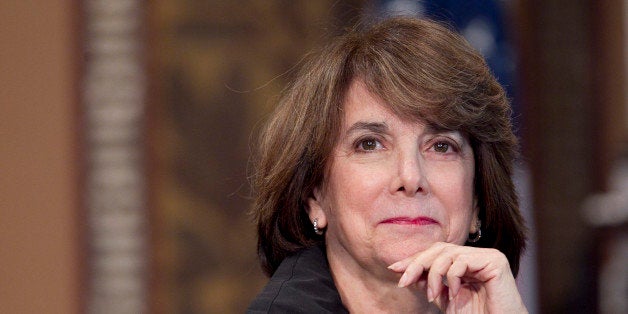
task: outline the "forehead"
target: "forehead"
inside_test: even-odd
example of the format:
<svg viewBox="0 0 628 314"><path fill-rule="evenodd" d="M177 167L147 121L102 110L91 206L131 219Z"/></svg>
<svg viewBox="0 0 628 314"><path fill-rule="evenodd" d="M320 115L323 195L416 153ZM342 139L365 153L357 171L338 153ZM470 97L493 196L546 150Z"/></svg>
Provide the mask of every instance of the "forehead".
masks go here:
<svg viewBox="0 0 628 314"><path fill-rule="evenodd" d="M425 132L430 133L458 133L463 137L468 139L468 134L460 130L444 128L434 123L421 118L420 108L417 105L415 114L410 114L402 116L394 112L392 106L382 99L369 91L366 85L360 79L354 79L349 86L342 109L343 113L342 118L341 128L338 136L343 136L355 128L355 124L374 123L379 123L387 128L396 126L407 125L421 125Z"/></svg>
<svg viewBox="0 0 628 314"><path fill-rule="evenodd" d="M398 124L420 124L429 128L434 129L432 124L420 118L419 107L415 108L416 110L413 114L401 115L397 112L395 112L393 107L389 103L370 91L366 85L360 79L356 79L349 85L343 106L342 123L341 132L345 132L349 128L356 122L369 122L384 123L391 127Z"/></svg>
<svg viewBox="0 0 628 314"><path fill-rule="evenodd" d="M367 119L390 120L391 118L398 119L390 109L386 102L370 92L362 81L356 79L351 83L346 95L343 107L343 125L345 129L354 122L358 120Z"/></svg>

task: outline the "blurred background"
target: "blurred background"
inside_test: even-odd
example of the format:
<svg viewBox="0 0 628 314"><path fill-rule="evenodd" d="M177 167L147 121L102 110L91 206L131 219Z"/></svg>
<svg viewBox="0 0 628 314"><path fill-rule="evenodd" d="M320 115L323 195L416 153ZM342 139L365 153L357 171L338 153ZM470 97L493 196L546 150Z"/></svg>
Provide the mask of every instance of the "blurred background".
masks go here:
<svg viewBox="0 0 628 314"><path fill-rule="evenodd" d="M627 0L493 0L475 1L411 0L228 1L224 0L82 0L20 1L1 0L0 7L0 313L241 313L266 281L257 262L255 228L248 213L251 202L249 155L258 129L304 54L360 19L403 13L443 20L457 29L483 54L512 99L515 125L523 146L516 179L531 235L518 283L530 313L625 313L628 309L628 109L626 92L628 5Z"/></svg>

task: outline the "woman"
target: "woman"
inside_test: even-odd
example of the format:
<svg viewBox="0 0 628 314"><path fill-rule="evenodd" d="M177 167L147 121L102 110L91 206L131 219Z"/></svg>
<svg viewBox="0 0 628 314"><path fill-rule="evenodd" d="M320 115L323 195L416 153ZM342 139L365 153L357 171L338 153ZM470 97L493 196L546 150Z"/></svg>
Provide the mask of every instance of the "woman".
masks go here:
<svg viewBox="0 0 628 314"><path fill-rule="evenodd" d="M509 121L510 110L504 91L489 71L482 57L458 35L434 22L409 18L393 18L340 37L312 57L286 91L260 139L255 181L257 196L254 211L258 225L258 248L263 268L272 279L250 306L249 312L360 312L422 313L426 312L509 313L526 311L515 285L520 256L525 244L524 228L511 178L517 143Z"/></svg>

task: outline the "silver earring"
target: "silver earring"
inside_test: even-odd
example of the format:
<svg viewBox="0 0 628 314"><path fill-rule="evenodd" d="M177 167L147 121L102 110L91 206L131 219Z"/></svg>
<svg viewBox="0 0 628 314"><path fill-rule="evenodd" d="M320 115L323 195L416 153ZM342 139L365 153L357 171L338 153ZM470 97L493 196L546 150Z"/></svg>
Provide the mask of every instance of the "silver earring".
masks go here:
<svg viewBox="0 0 628 314"><path fill-rule="evenodd" d="M323 231L318 228L318 218L315 218L313 222L313 227L315 234L320 235L324 234L323 233Z"/></svg>
<svg viewBox="0 0 628 314"><path fill-rule="evenodd" d="M477 230L475 233L471 234L467 241L470 243L475 243L479 241L482 235L481 232L481 221L478 219L476 223L476 226Z"/></svg>

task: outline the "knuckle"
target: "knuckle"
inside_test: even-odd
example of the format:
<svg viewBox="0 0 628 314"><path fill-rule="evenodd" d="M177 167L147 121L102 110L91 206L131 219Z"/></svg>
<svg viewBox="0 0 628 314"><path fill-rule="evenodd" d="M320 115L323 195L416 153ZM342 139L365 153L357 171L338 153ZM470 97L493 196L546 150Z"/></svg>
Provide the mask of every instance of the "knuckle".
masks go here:
<svg viewBox="0 0 628 314"><path fill-rule="evenodd" d="M497 249L492 248L490 249L491 258L494 262L502 266L504 266L509 267L509 263L507 258L505 254Z"/></svg>

